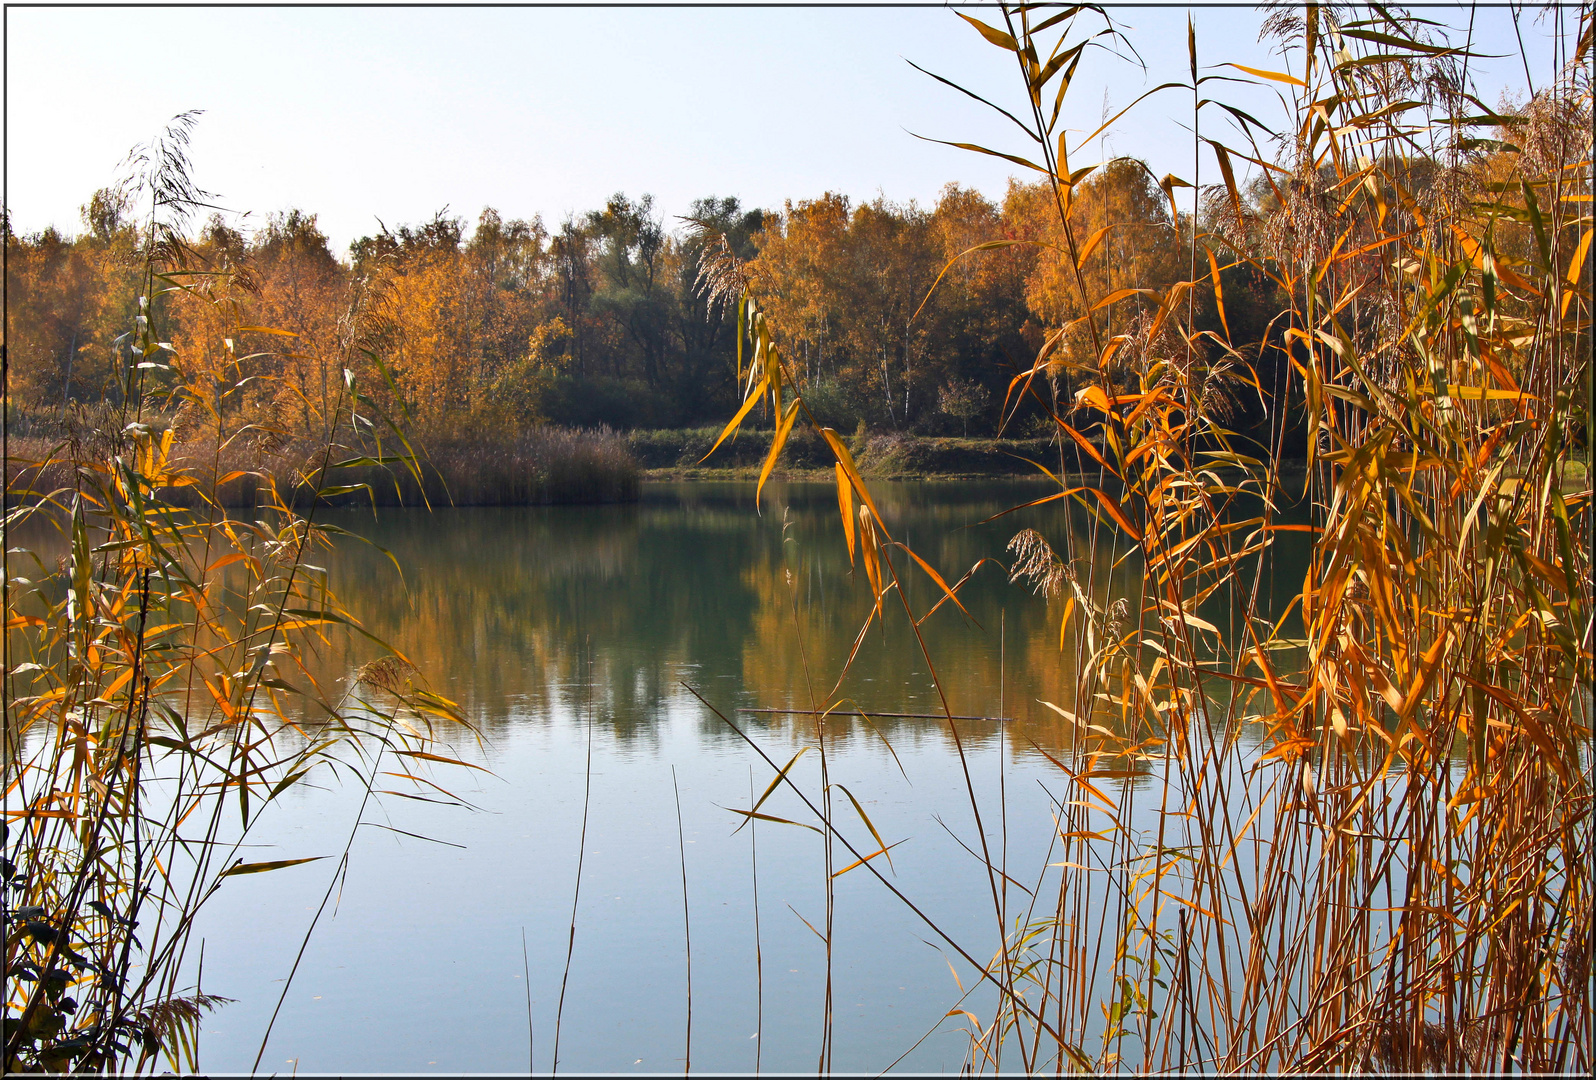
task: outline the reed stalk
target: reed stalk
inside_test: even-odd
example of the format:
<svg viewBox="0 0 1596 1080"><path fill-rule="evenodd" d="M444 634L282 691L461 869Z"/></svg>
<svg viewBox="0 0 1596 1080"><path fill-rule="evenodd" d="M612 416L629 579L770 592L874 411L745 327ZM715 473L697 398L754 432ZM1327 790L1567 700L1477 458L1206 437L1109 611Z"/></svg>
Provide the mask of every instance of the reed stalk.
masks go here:
<svg viewBox="0 0 1596 1080"><path fill-rule="evenodd" d="M257 358L234 351L245 332L276 334L246 323L246 291L237 276L194 270L183 238L190 216L210 198L191 181L186 146L196 115L187 113L130 158L129 189L146 199L150 211L141 232L142 292L130 329L115 341L120 378L114 398L78 423L14 485L7 439L4 736L5 996L0 1064L6 1072L196 1069L200 1018L226 1000L203 992L188 952L199 915L218 890L246 887L238 878L327 858L319 855L246 863L238 854L268 806L311 776L343 771L377 798L378 758L449 760L429 752L435 725L463 723L453 703L427 690L408 660L388 650L341 688L320 685L305 661L333 636L364 631L311 560L336 531L316 521L316 507L348 490L338 476L352 452L361 464L410 456L350 448L354 411L376 416L351 378L322 422L325 439L302 458L294 478L313 494L298 511L268 477L253 520L229 517L219 497L235 476L173 460L174 435L152 419L175 408L212 433L217 454L242 432L236 399ZM231 327L219 368L177 355L158 333L167 312L181 304L205 306ZM347 319L346 353L363 348L366 329L358 302ZM21 548L25 536L53 534L60 558ZM18 559L30 560L29 578L12 574Z"/></svg>
<svg viewBox="0 0 1596 1080"><path fill-rule="evenodd" d="M581 884L585 861L587 824L591 801L592 757L592 700L588 704L587 737L582 821L579 834L579 844L566 958L562 975L560 993L557 1004L551 1067L551 1074L557 1073L559 1064L559 1047L563 1021L563 1009L574 952Z"/></svg>
<svg viewBox="0 0 1596 1080"><path fill-rule="evenodd" d="M1589 4L1555 10L1560 65L1516 111L1485 106L1470 82L1473 36L1384 7L1310 5L1268 17L1285 71L1238 70L1282 90L1277 130L1213 96L1236 65L1204 68L1190 27L1188 77L1147 92L1190 94L1194 175L1159 179L1191 273L1170 288L1093 293L1086 271L1104 235L1078 236L1074 208L1093 167L1069 161L1097 132L1072 141L1063 123L1074 66L1097 39L1126 40L1104 11L1046 5L1000 6L992 22L958 14L1016 63L1023 107L1004 114L1030 137L1025 156L986 149L1041 175L1058 214L1049 241L992 240L965 253L1037 242L1076 291L1078 318L1049 330L1032 366L1013 379L1007 409L1029 397L1089 464L1031 506L1069 499L1091 516L1085 535L1018 534L1011 573L1051 600L1074 695L1050 704L1076 731L1063 753L1032 748L1059 770L1050 908L1007 926L1007 867L987 849L979 801L968 787L1001 943L987 963L932 925L1000 997L990 1022L970 1019L969 1071L997 1070L1009 1040L1028 1071L1588 1070L1591 1065L1592 494L1579 458L1591 449L1591 14ZM809 428L833 454L842 533L875 601L864 626L887 617L893 590L912 630L944 604L962 608L955 585L890 533L843 439L812 418L774 327L733 260L723 259L712 280L738 299L740 409L716 446L764 401L775 425L758 486L762 490L794 429ZM1272 281L1279 307L1262 341L1231 339L1223 285L1239 267ZM777 777L748 813L784 783L870 874L920 914L871 862L889 848L860 810L874 844L854 842L772 761ZM1258 395L1272 420L1269 444L1249 444L1225 426L1241 393ZM1282 603L1270 593L1274 549L1301 543L1310 569ZM895 552L936 586L936 607L916 613L901 586ZM1136 590L1115 596L1097 568L1126 560L1144 570ZM1282 468L1290 438L1305 437L1306 472L1298 480ZM1194 213L1178 212L1178 189L1195 188ZM1218 141L1219 121L1234 124L1236 146ZM969 774L956 719L943 716ZM1221 182L1199 186L1209 156Z"/></svg>
<svg viewBox="0 0 1596 1080"><path fill-rule="evenodd" d="M684 1039L684 1073L691 1073L692 1053L692 964L691 931L687 876L685 861L685 838L681 819L679 790L674 766L672 766L673 793L677 813L679 848L683 903L684 927L684 946L686 962L686 1013Z"/></svg>

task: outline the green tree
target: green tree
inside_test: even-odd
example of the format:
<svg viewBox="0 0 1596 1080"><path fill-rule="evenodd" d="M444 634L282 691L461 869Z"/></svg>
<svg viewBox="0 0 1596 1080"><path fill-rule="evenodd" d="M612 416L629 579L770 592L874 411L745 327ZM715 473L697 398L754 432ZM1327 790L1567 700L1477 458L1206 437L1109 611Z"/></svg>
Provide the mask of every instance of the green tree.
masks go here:
<svg viewBox="0 0 1596 1080"><path fill-rule="evenodd" d="M597 264L600 283L590 299L594 312L610 320L623 346L614 358L613 374L623 377L634 367L650 393L662 390L672 341L673 301L679 299L665 286L667 265L673 255L671 239L654 213L653 197L646 194L635 202L617 192L602 211L591 213L589 223L601 246Z"/></svg>

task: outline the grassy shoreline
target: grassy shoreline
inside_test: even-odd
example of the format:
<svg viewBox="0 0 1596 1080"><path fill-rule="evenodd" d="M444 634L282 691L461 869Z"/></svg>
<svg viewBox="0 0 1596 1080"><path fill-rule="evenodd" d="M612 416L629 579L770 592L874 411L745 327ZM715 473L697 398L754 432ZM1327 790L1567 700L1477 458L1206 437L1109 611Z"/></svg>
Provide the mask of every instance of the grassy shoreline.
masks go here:
<svg viewBox="0 0 1596 1080"><path fill-rule="evenodd" d="M370 465L339 470L341 484L371 487L333 497L336 505L422 506L556 505L637 501L640 483L695 481L757 481L770 448L770 431L746 431L705 457L720 431L712 428L615 431L549 427L533 428L514 437L474 441L460 436L419 440L421 482L403 467ZM1056 476L1096 474L1099 466L1076 447L1039 438L1005 439L889 434L856 434L847 440L862 475L873 479L939 481L1048 479L1038 464ZM294 443L269 449L233 444L218 450L213 442L188 438L173 445L171 459L208 481L239 473L216 487L222 506L251 507L263 500L269 482L298 502L311 490L294 478L318 464L303 446ZM66 435L13 437L5 471L7 487L14 497L30 491L37 497L71 484L70 465L58 456L40 472L38 464L67 442ZM835 482L831 459L818 438L795 432L771 476L787 482ZM1588 484L1589 464L1577 459L1569 461L1563 480L1564 488ZM165 499L180 506L188 501L182 489L167 489ZM1279 463L1283 472L1298 472L1306 463L1295 459Z"/></svg>
<svg viewBox="0 0 1596 1080"><path fill-rule="evenodd" d="M403 463L377 464L375 447L363 463L356 463L361 452L341 447L331 451L303 440L270 446L231 440L219 446L214 438L194 437L173 440L167 460L171 467L188 470L198 486L159 488L161 501L174 506L196 506L200 491L211 492L219 505L234 508L266 504L272 486L290 506L304 508L320 488L323 503L341 506L402 506L545 505L636 501L641 472L623 437L606 429L587 430L538 427L513 436L472 439L454 436L411 441L417 452L413 470ZM65 432L12 438L5 466L5 485L11 500L40 500L73 487L75 467L69 451L84 435ZM324 464L334 465L338 488L331 495L318 478ZM384 451L391 458L397 448L391 446Z"/></svg>
<svg viewBox="0 0 1596 1080"><path fill-rule="evenodd" d="M994 439L990 438L857 433L846 440L861 474L882 479L941 479L952 480L1043 477L1035 462L1053 470L1079 471L1089 463L1075 447L1066 447L1061 461L1058 445L1045 438ZM771 447L770 430L745 430L709 453L720 433L716 428L637 430L623 435L646 480L757 479ZM833 459L824 443L810 432L793 432L772 475L787 480L834 480Z"/></svg>
<svg viewBox="0 0 1596 1080"><path fill-rule="evenodd" d="M1044 438L1006 439L888 434L855 435L845 439L862 476L873 479L939 481L1050 479L1036 466L1043 465L1056 477L1095 475L1101 467L1076 446L1065 444L1062 454L1057 443ZM719 434L718 428L641 430L619 433L636 460L642 482L757 480L770 449L770 430L743 431L703 459ZM794 431L770 477L776 480L835 483L833 460L818 439L808 433ZM1588 456L1575 449L1563 469L1563 490L1578 490L1589 485L1591 476ZM1275 462L1280 474L1303 475L1308 467L1305 457L1285 457Z"/></svg>

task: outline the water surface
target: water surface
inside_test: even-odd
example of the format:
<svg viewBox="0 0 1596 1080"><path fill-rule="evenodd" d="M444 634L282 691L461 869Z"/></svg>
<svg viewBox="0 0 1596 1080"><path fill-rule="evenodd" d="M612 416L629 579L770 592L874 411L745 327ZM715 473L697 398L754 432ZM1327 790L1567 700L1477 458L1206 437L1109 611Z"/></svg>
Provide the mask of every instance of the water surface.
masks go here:
<svg viewBox="0 0 1596 1080"><path fill-rule="evenodd" d="M686 1060L690 928L692 1068L711 1072L815 1069L825 1027L827 967L823 847L814 831L767 822L739 832L736 814L798 750L810 746L792 776L819 800L819 733L812 717L738 710L808 707L830 693L871 606L861 571L851 570L831 485L770 485L757 511L751 484L648 484L638 505L346 512L335 519L393 554L404 577L378 549L345 543L326 562L343 601L465 709L481 736L455 739L455 752L487 772L442 766L429 775L469 808L384 797L355 824L361 793L331 780L291 795L267 817L251 859L337 855L354 829L351 860L305 950L261 1062L263 1069L322 1071L504 1071L551 1068L558 1020L561 1070L677 1072ZM1034 747L1065 747L1070 734L1043 701L1069 705L1068 656L1059 650L1060 603L1033 596L989 563L960 591L969 616L946 604L919 628L954 714L1013 720L833 719L824 730L835 815L861 852L876 847L845 789L894 849L883 874L972 956L989 957L999 941L992 880L972 852L985 848L1019 882L998 896L1009 924L1025 916L1046 863L1061 775ZM954 1006L989 1017L993 1000L950 946L864 869L837 878L831 953L834 1070L919 1069L958 1069L969 1047ZM203 990L237 1000L204 1022L201 1067L247 1070L331 875L335 859L228 882L206 915ZM1058 502L977 524L1047 491L1029 483L879 484L878 497L887 525L952 581L1030 527L1062 549L1069 535L1120 595L1133 591L1141 571ZM866 712L940 713L939 696L901 606L866 634L838 695ZM346 678L370 654L354 648L319 658L328 679ZM798 798L781 790L762 812L812 823ZM917 615L938 596L917 572L904 591ZM585 852L569 975L565 975L579 852ZM580 845L591 751L585 846Z"/></svg>

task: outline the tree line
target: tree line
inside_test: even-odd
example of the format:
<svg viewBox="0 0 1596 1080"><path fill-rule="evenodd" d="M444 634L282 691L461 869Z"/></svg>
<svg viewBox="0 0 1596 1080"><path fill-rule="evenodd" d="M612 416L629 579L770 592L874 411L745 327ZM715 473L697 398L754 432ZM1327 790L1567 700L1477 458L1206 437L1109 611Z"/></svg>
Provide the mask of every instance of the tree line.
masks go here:
<svg viewBox="0 0 1596 1080"><path fill-rule="evenodd" d="M683 219L668 221L650 198L616 194L602 207L549 228L541 218L509 219L488 207L471 226L445 209L426 221L361 236L340 258L312 214L291 209L247 235L217 214L180 245L177 290L151 300L170 341L170 363L215 374L226 408L264 417L277 432L316 432L348 371L425 434L520 430L539 423L631 429L693 426L725 419L738 398L734 312L714 302L709 276L727 257L737 261L786 335L785 348L804 374L806 403L838 431L902 431L923 434L1031 434L1041 396L1067 397L1089 317L1107 341L1149 317L1149 296L1212 271L1221 288L1190 289L1188 322L1199 334L1182 346L1227 355L1255 391L1228 403L1238 430L1259 429L1288 384L1289 356L1267 321L1280 308L1271 276L1229 257L1243 233L1267 232L1293 213L1292 194L1268 177L1206 191L1196 223L1138 160L1111 161L1071 194L1080 248L1070 253L1059 234L1052 186L1012 180L1000 203L950 183L931 207L829 193L771 210L751 209L732 196L699 199ZM124 364L117 340L138 313L139 267L151 235L125 193L107 187L85 204L81 233L6 234L7 345L11 362L10 406L24 423L116 397ZM227 338L217 305L175 303L177 292L223 289L253 331ZM1048 350L1048 377L1017 394L1012 380ZM1111 302L1090 313L1078 311L1076 276ZM1487 151L1477 172L1492 175ZM1422 192L1423 162L1411 179Z"/></svg>

